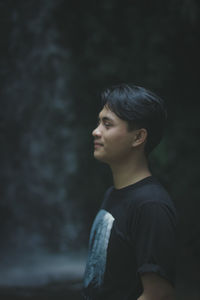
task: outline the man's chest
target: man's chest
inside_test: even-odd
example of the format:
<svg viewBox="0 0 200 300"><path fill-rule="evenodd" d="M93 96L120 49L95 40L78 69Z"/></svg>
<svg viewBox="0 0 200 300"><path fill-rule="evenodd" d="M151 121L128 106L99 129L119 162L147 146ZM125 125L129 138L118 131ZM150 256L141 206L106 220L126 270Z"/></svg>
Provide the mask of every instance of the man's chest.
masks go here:
<svg viewBox="0 0 200 300"><path fill-rule="evenodd" d="M105 280L110 279L120 284L127 284L131 280L132 280L136 273L136 264L134 247L130 240L129 229L128 231L126 219L116 218L113 223L112 229L111 229L109 241L107 249L107 255L105 273Z"/></svg>
<svg viewBox="0 0 200 300"><path fill-rule="evenodd" d="M85 284L87 286L91 283L97 287L107 283L126 285L134 276L136 268L135 264L134 251L129 241L129 236L127 228L127 219L123 212L114 213L101 209L95 218L90 235L90 243L88 260L86 269Z"/></svg>

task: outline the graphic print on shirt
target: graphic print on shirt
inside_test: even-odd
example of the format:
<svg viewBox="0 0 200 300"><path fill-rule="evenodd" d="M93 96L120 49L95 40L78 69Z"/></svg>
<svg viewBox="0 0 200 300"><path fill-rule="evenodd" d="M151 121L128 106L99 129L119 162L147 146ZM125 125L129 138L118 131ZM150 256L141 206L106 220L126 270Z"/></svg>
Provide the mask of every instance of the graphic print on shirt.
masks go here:
<svg viewBox="0 0 200 300"><path fill-rule="evenodd" d="M84 281L84 287L88 287L90 283L96 287L99 287L102 283L105 270L106 263L107 251L110 235L114 220L113 216L105 210L101 209L97 215L95 219L91 230L89 244L89 250L87 263L85 272Z"/></svg>

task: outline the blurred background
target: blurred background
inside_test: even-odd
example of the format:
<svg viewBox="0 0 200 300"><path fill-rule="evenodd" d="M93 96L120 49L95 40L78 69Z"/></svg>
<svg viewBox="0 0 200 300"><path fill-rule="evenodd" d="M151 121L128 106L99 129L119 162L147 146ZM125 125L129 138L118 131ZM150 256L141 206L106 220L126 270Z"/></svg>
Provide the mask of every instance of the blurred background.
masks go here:
<svg viewBox="0 0 200 300"><path fill-rule="evenodd" d="M92 154L92 141L91 132L96 125L97 115L99 111L99 93L104 87L124 82L130 82L150 89L166 100L169 115L165 138L151 156L151 166L153 172L170 192L177 208L179 219L177 257L177 282L176 287L177 299L188 300L200 300L200 239L199 138L200 129L199 116L200 22L200 4L197 0L139 1L118 0L84 1L50 0L0 0L0 144L0 299L79 299L86 257L90 226L99 207L106 188L113 183L108 167L94 160Z"/></svg>

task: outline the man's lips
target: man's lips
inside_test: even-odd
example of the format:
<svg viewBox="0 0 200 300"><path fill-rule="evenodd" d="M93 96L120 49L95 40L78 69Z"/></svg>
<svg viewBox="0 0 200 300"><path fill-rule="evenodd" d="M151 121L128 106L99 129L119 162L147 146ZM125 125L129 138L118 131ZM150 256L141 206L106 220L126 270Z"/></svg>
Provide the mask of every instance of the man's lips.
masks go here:
<svg viewBox="0 0 200 300"><path fill-rule="evenodd" d="M94 142L94 147L97 148L103 146L103 144L99 142L94 141L96 142Z"/></svg>

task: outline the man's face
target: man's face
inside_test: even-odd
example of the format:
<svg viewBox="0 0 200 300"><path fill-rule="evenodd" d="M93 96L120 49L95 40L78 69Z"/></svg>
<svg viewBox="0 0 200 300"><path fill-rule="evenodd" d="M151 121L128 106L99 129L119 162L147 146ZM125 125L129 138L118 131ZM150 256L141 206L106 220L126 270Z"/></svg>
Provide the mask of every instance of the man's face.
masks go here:
<svg viewBox="0 0 200 300"><path fill-rule="evenodd" d="M107 107L105 105L99 114L99 122L98 126L92 133L94 140L94 157L99 160L105 162L109 164L121 162L128 159L132 155L133 149L132 145L134 136L134 131L128 131L127 122L121 119Z"/></svg>

